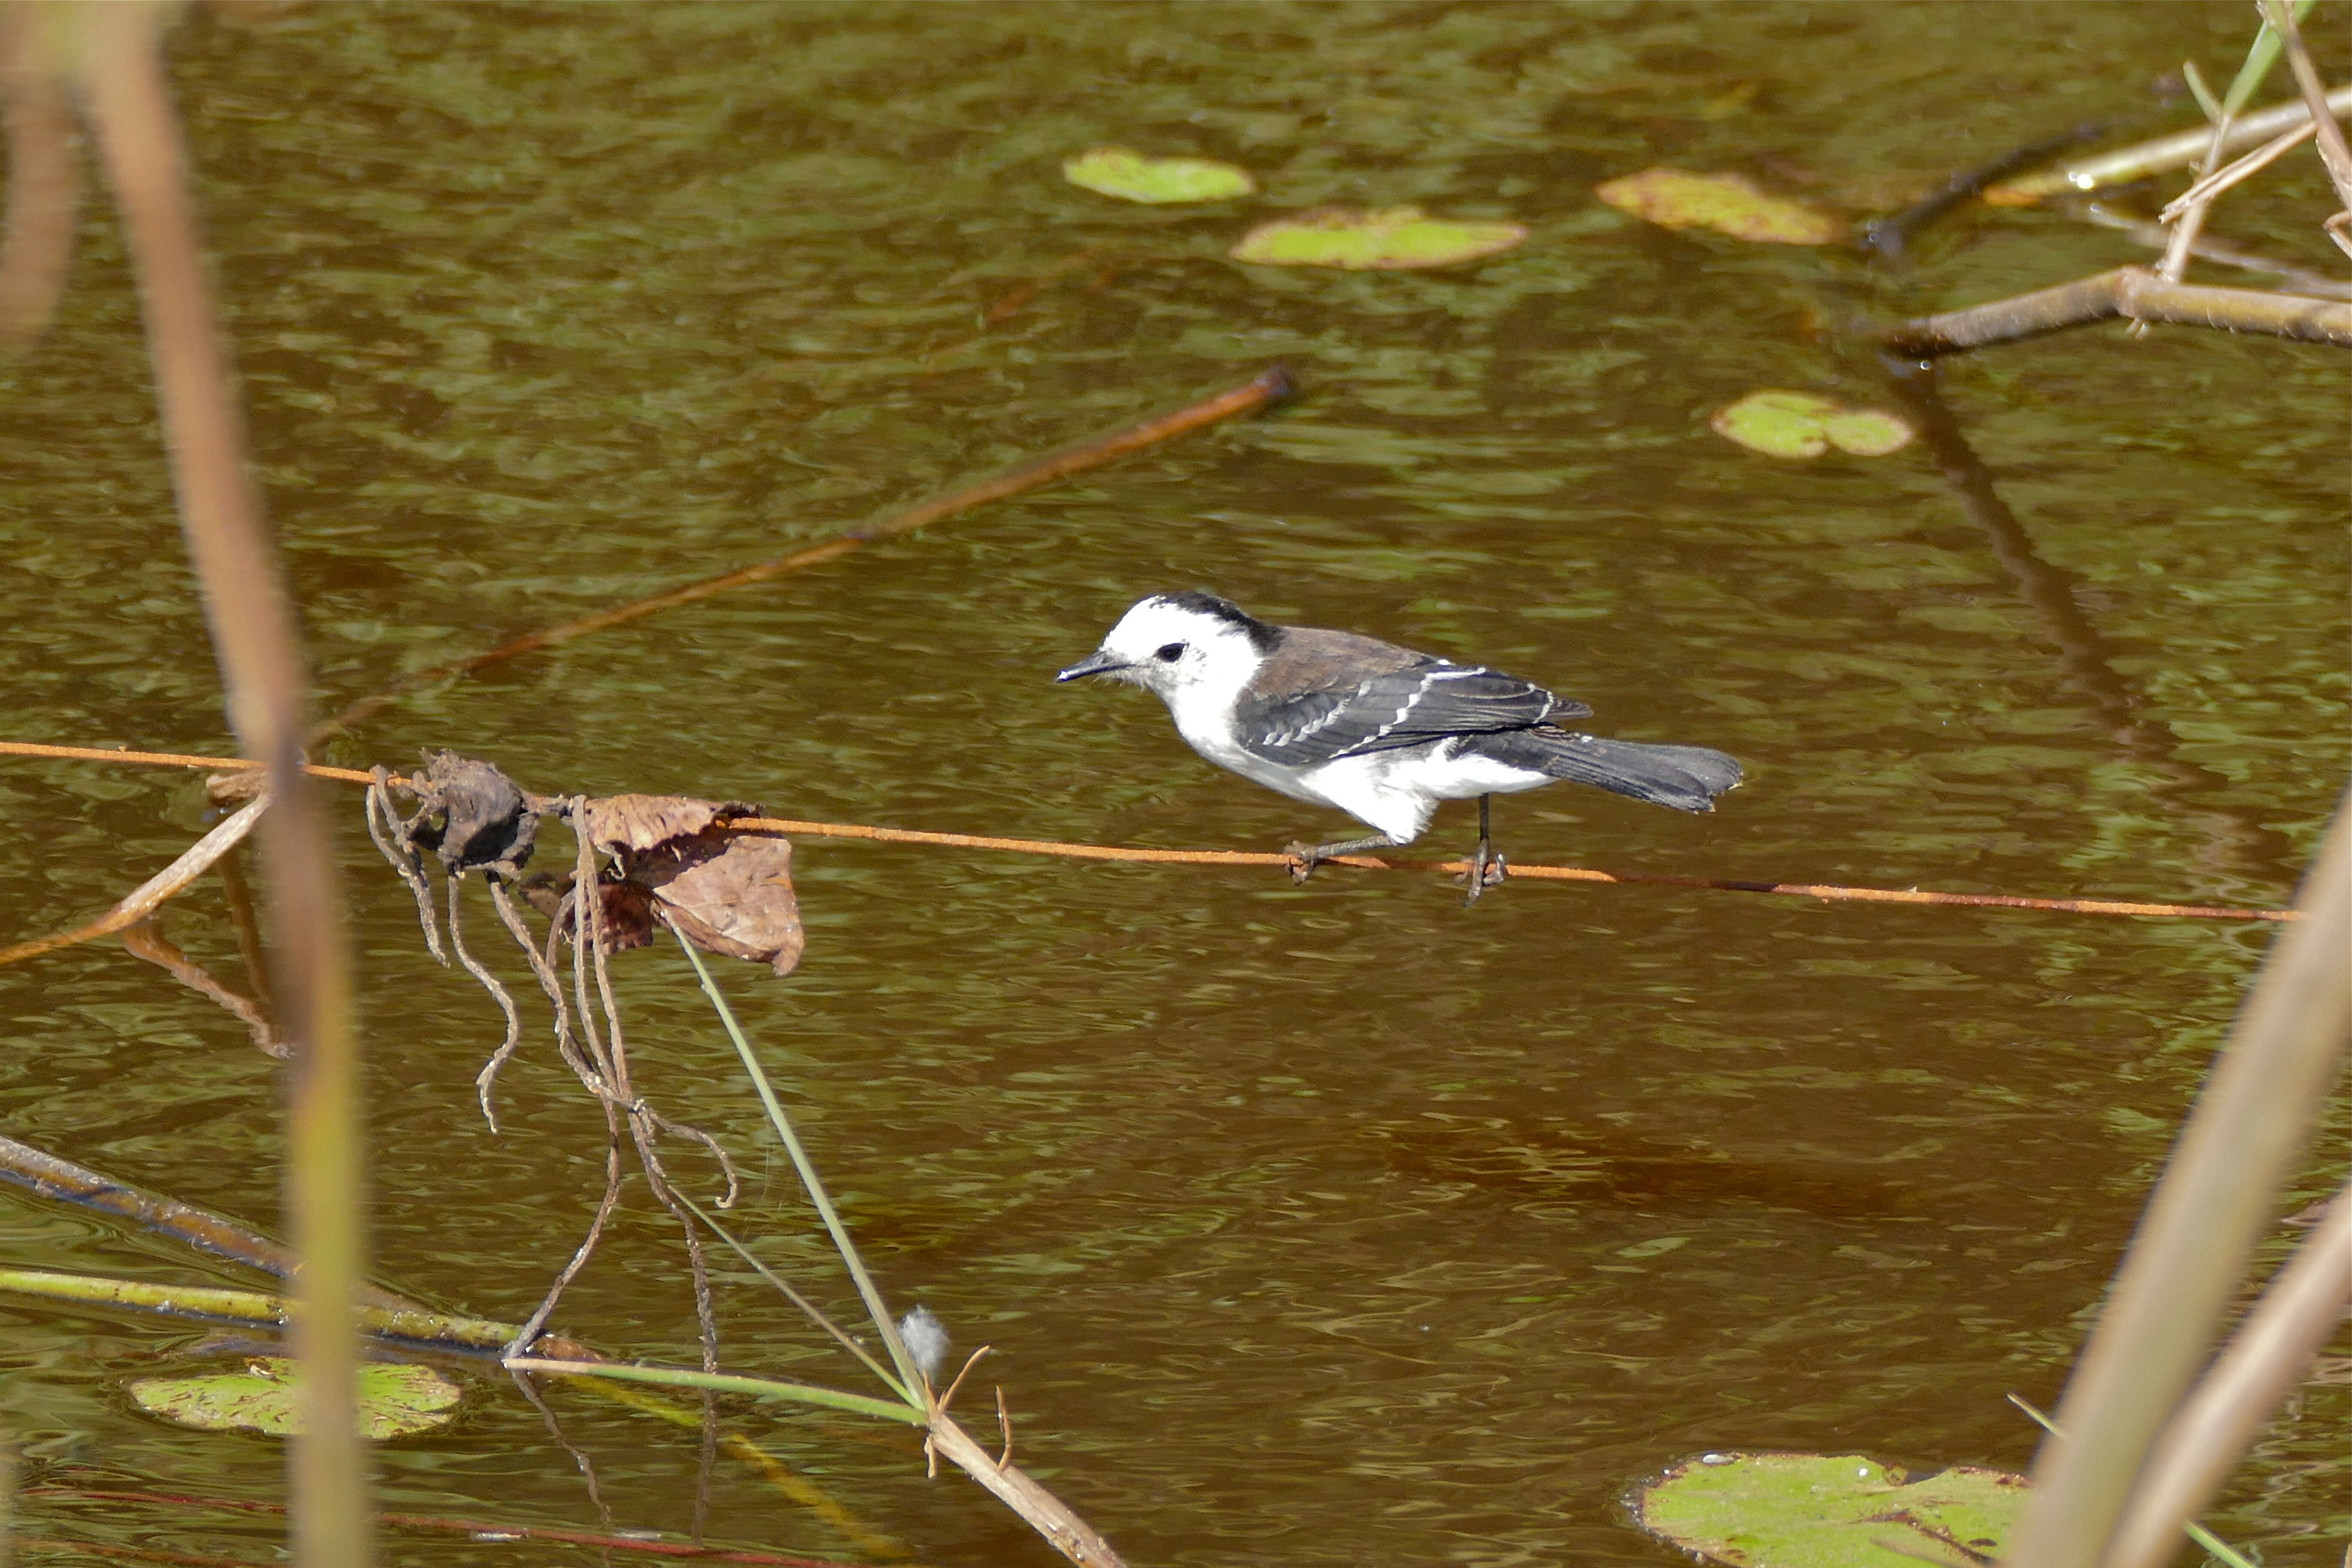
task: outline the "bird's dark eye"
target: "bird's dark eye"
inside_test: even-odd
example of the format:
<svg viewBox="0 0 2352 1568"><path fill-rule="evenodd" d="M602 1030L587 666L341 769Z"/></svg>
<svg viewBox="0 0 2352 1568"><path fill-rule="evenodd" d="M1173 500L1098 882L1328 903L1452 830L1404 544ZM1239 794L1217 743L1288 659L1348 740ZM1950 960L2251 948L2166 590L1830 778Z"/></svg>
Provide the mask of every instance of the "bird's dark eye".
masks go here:
<svg viewBox="0 0 2352 1568"><path fill-rule="evenodd" d="M1180 642L1172 642L1157 648L1154 658L1163 662L1174 662L1184 653L1186 645Z"/></svg>

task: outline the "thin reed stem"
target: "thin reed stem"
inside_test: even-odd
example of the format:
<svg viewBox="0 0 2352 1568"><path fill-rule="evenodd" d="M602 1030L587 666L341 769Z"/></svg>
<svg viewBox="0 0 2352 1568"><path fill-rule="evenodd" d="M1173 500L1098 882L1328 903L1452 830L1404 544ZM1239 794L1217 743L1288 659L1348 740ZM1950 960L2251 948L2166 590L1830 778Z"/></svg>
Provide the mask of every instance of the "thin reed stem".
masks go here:
<svg viewBox="0 0 2352 1568"><path fill-rule="evenodd" d="M363 1271L365 1231L356 1046L350 1028L348 962L326 817L300 768L308 673L247 458L242 407L205 271L189 191L186 153L163 68L155 6L119 5L78 9L79 72L128 239L151 351L176 499L226 692L230 720L242 745L267 763L274 806L262 824L280 965L275 983L296 1052L289 1079L287 1179L302 1306L292 1332L301 1367L302 1432L291 1440L292 1557L303 1568L366 1568L373 1559L364 1453L357 1425L358 1342L352 1318Z"/></svg>
<svg viewBox="0 0 2352 1568"><path fill-rule="evenodd" d="M2352 973L2343 955L2352 949L2352 794L2347 794L2325 838L2298 902L2311 918L2282 933L2252 987L2142 1218L2089 1342L2078 1361L2058 1415L2070 1436L2046 1443L2034 1468L2035 1489L2011 1562L2018 1568L2095 1568L2107 1550L2151 1447L2191 1386L2287 1175L2303 1156L2352 1029Z"/></svg>
<svg viewBox="0 0 2352 1568"><path fill-rule="evenodd" d="M814 1167L800 1142L753 1048L697 950L679 933L673 930L747 1070L760 1098L825 1227L852 1278L898 1373L898 1383L910 1407L922 1409L910 1392L925 1385L897 1330L896 1323L835 1210Z"/></svg>
<svg viewBox="0 0 2352 1568"><path fill-rule="evenodd" d="M757 1398L787 1400L916 1426L925 1425L928 1415L922 1408L816 1386L741 1375L648 1366L625 1363L583 1363L521 1357L508 1359L504 1363L509 1370L595 1377L662 1385L750 1394Z"/></svg>
<svg viewBox="0 0 2352 1568"><path fill-rule="evenodd" d="M917 1397L828 1316L739 1241L691 1199L681 1194L680 1197L719 1238L739 1255L765 1282L769 1283L879 1378L895 1394L910 1404L918 1403Z"/></svg>

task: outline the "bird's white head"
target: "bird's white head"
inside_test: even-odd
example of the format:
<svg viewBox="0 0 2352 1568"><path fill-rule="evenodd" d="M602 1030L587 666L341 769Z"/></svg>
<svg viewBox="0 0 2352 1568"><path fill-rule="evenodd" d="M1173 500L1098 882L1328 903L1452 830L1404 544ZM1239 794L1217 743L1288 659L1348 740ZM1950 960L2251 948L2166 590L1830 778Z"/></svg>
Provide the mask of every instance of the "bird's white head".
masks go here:
<svg viewBox="0 0 2352 1568"><path fill-rule="evenodd" d="M1200 591L1148 595L1132 605L1106 637L1097 653L1057 674L1060 682L1089 676L1106 676L1151 689L1179 712L1202 699L1228 703L1250 680L1281 636L1277 628L1255 619L1227 601Z"/></svg>

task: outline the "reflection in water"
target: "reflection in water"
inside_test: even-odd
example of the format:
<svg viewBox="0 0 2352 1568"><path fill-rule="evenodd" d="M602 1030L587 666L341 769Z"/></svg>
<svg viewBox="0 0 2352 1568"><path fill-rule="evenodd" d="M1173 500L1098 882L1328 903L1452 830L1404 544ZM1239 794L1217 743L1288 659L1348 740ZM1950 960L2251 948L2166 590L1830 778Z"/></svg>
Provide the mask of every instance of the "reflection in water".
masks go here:
<svg viewBox="0 0 2352 1568"><path fill-rule="evenodd" d="M2210 871L2292 885L2299 874L2299 863L2284 837L2244 811L2214 810L2204 803L2228 787L2224 777L2179 755L2179 740L2169 727L2148 715L2146 701L2115 667L2117 652L2079 603L2080 578L2042 559L2024 527L2000 495L1991 472L1977 455L1940 393L1933 362L1904 363L1883 361L1891 385L1913 419L1937 468L2060 653L2060 668L2066 681L2094 703L2126 753L2153 767L2172 800L2204 827L2210 838L2201 857Z"/></svg>
<svg viewBox="0 0 2352 1568"><path fill-rule="evenodd" d="M1540 1201L1565 1199L1681 1212L1707 1204L1742 1202L1836 1218L1908 1216L1921 1214L1921 1195L1866 1168L1794 1157L1734 1156L1693 1144L1680 1147L1615 1130L1515 1125L1507 1121L1470 1123L1428 1122L1400 1130L1376 1129L1370 1132L1393 1169L1420 1177L1464 1182L1490 1192Z"/></svg>

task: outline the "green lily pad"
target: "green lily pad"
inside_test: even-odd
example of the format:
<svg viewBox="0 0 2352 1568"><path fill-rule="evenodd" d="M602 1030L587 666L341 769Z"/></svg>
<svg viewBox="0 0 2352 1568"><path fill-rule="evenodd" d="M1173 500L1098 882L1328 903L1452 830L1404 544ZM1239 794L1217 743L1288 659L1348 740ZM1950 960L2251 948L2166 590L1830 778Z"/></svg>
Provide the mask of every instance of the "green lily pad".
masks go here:
<svg viewBox="0 0 2352 1568"><path fill-rule="evenodd" d="M1823 421L1822 428L1831 444L1841 450L1855 456L1884 456L1900 449L1913 438L1915 433L1906 422L1885 411L1872 409L1848 409Z"/></svg>
<svg viewBox="0 0 2352 1568"><path fill-rule="evenodd" d="M1717 433L1749 449L1778 457L1804 459L1820 457L1832 447L1857 456L1885 456L1901 448L1914 437L1913 429L1896 416L1882 410L1849 408L1825 397L1803 393L1769 389L1751 393L1711 416L1710 425Z"/></svg>
<svg viewBox="0 0 2352 1568"><path fill-rule="evenodd" d="M1595 194L1607 205L1667 228L1707 227L1741 239L1767 243L1821 245L1836 242L1846 232L1841 221L1803 204L1766 194L1742 175L1732 174L1695 174L1660 166L1597 185Z"/></svg>
<svg viewBox="0 0 2352 1568"><path fill-rule="evenodd" d="M1247 233L1228 253L1235 259L1265 265L1328 267L1348 269L1408 269L1446 267L1498 253L1520 243L1528 231L1520 225L1505 222L1449 222L1429 219L1418 206L1399 206L1368 212L1328 206L1264 224Z"/></svg>
<svg viewBox="0 0 2352 1568"><path fill-rule="evenodd" d="M1788 1453L1710 1453L1681 1461L1637 1489L1630 1501L1636 1521L1645 1531L1688 1551L1736 1568L1916 1568L1922 1560L1959 1568L1990 1568L2022 1521L2029 1483L2012 1472L1957 1466L1912 1481L1904 1471L1861 1457Z"/></svg>
<svg viewBox="0 0 2352 1568"><path fill-rule="evenodd" d="M1254 178L1241 167L1217 161L1187 157L1152 158L1124 147L1098 148L1064 162L1063 174L1069 182L1101 194L1135 202L1159 205L1218 201L1248 195L1257 189Z"/></svg>
<svg viewBox="0 0 2352 1568"><path fill-rule="evenodd" d="M282 1437L297 1432L295 1362L274 1358L249 1362L245 1372L197 1377L138 1379L129 1385L130 1397L140 1409L178 1425L202 1430L248 1431ZM363 1436L381 1441L430 1430L452 1421L462 1395L459 1385L435 1370L416 1365L367 1364L359 1373L360 1426Z"/></svg>

